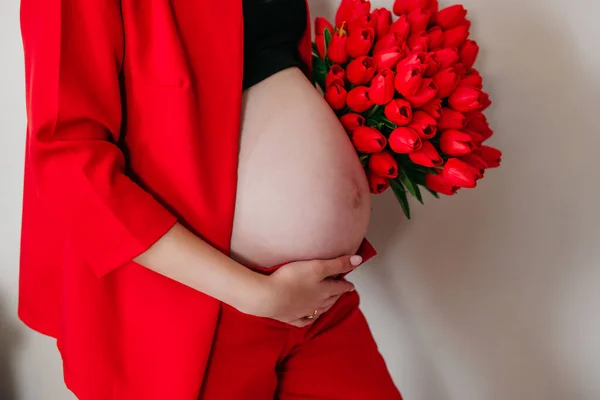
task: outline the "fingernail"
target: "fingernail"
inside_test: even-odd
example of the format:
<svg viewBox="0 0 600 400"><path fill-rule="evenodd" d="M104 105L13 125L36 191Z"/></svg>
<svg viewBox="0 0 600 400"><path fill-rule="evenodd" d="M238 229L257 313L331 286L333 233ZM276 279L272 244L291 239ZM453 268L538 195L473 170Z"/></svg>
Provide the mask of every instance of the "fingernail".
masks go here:
<svg viewBox="0 0 600 400"><path fill-rule="evenodd" d="M362 261L362 257L358 255L355 255L350 257L350 263L354 266L359 266Z"/></svg>

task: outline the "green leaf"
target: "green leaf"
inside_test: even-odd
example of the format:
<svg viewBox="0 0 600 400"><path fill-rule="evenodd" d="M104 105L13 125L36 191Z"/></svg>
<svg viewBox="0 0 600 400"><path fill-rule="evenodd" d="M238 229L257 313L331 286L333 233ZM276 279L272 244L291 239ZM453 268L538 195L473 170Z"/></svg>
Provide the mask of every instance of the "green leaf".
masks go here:
<svg viewBox="0 0 600 400"><path fill-rule="evenodd" d="M401 183L394 179L391 179L390 181L392 189L396 197L400 203L404 213L406 217L410 220L411 216L410 215L410 209L405 189L404 188Z"/></svg>
<svg viewBox="0 0 600 400"><path fill-rule="evenodd" d="M379 106L378 105L374 105L370 110L367 116L369 118L375 115L375 114L379 108Z"/></svg>
<svg viewBox="0 0 600 400"><path fill-rule="evenodd" d="M429 193L437 199L439 199L439 194L436 192L432 190L425 186L423 186Z"/></svg>
<svg viewBox="0 0 600 400"><path fill-rule="evenodd" d="M325 90L325 80L327 73L327 69L325 64L323 60L322 60L317 56L313 56L313 81L320 86L323 91Z"/></svg>
<svg viewBox="0 0 600 400"><path fill-rule="evenodd" d="M390 120L383 116L382 119L383 122L388 128L395 129L397 128L397 125L390 121Z"/></svg>
<svg viewBox="0 0 600 400"><path fill-rule="evenodd" d="M330 32L328 27L327 26L324 30L325 48L325 55L327 55L327 50L329 46L330 42L332 38L332 33Z"/></svg>
<svg viewBox="0 0 600 400"><path fill-rule="evenodd" d="M368 157L370 157L366 154L364 154L359 156L360 161L363 166L367 166L366 165L368 161Z"/></svg>
<svg viewBox="0 0 600 400"><path fill-rule="evenodd" d="M423 204L423 201L421 193L419 188L418 185L414 184L411 180L406 174L402 172L399 177L399 178L402 182L406 188L406 190L422 204Z"/></svg>
<svg viewBox="0 0 600 400"><path fill-rule="evenodd" d="M313 42L312 45L312 52L313 56L316 55L318 56L318 48L315 42Z"/></svg>

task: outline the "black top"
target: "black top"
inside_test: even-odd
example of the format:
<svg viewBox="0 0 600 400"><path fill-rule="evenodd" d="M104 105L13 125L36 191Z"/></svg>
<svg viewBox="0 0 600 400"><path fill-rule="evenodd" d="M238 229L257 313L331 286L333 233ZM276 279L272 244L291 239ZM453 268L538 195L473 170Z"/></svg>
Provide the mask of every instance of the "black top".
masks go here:
<svg viewBox="0 0 600 400"><path fill-rule="evenodd" d="M278 72L287 68L296 66L302 69L303 65L298 52L299 43L306 29L307 13L305 0L243 0L244 34L244 69L243 86L244 90Z"/></svg>

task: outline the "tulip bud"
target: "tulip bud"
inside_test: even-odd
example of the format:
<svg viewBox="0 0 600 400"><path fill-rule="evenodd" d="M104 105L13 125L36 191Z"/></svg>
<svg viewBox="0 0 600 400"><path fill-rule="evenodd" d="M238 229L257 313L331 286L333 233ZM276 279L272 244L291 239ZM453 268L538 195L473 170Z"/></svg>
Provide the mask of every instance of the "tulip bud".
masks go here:
<svg viewBox="0 0 600 400"><path fill-rule="evenodd" d="M433 117L426 113L422 111L414 111L412 120L408 126L417 132L419 136L423 139L431 139L436 135L437 131L437 121Z"/></svg>
<svg viewBox="0 0 600 400"><path fill-rule="evenodd" d="M346 73L342 67L336 64L334 64L327 73L325 83L325 87L327 88L335 82L339 83L343 88L344 84L344 81Z"/></svg>
<svg viewBox="0 0 600 400"><path fill-rule="evenodd" d="M352 58L356 58L360 56L367 55L372 47L374 40L374 30L371 28L362 29L364 28L359 28L350 33L346 42L346 51Z"/></svg>
<svg viewBox="0 0 600 400"><path fill-rule="evenodd" d="M480 157L474 153L471 153L464 156L460 157L460 160L470 165L480 171L478 172L483 176L484 172L487 167L487 166L484 160Z"/></svg>
<svg viewBox="0 0 600 400"><path fill-rule="evenodd" d="M453 185L446 181L443 175L433 174L427 174L425 177L425 183L428 188L435 192L450 196L454 195L459 188L459 187Z"/></svg>
<svg viewBox="0 0 600 400"><path fill-rule="evenodd" d="M336 13L336 19L335 17L336 26L342 26L345 22L349 22L359 15L370 12L371 4L369 0L342 0L340 4Z"/></svg>
<svg viewBox="0 0 600 400"><path fill-rule="evenodd" d="M483 111L487 109L492 103L490 99L488 94L484 92L482 92L481 99L480 98L481 106L481 111Z"/></svg>
<svg viewBox="0 0 600 400"><path fill-rule="evenodd" d="M392 154L386 151L381 152L372 154L369 158L368 165L369 170L376 174L386 178L396 178L398 175L398 167L397 163Z"/></svg>
<svg viewBox="0 0 600 400"><path fill-rule="evenodd" d="M433 51L438 50L442 47L444 37L443 32L441 28L437 26L435 26L428 30L427 33L429 37L429 50Z"/></svg>
<svg viewBox="0 0 600 400"><path fill-rule="evenodd" d="M452 129L459 130L465 128L465 115L457 111L456 111L446 107L442 108L441 117L438 123L438 128L441 130L447 130Z"/></svg>
<svg viewBox="0 0 600 400"><path fill-rule="evenodd" d="M474 87L478 89L482 89L483 84L482 81L482 77L478 74L472 74L464 76L461 80L460 79L459 86L469 86Z"/></svg>
<svg viewBox="0 0 600 400"><path fill-rule="evenodd" d="M422 143L421 139L417 133L413 129L404 127L400 127L393 130L389 138L389 144L391 149L395 152L399 154L408 154L412 152L421 148Z"/></svg>
<svg viewBox="0 0 600 400"><path fill-rule="evenodd" d="M469 28L460 24L459 26L449 29L444 32L444 36L443 47L448 48L458 48L465 42L469 35Z"/></svg>
<svg viewBox="0 0 600 400"><path fill-rule="evenodd" d="M460 60L467 68L472 68L476 60L477 56L479 52L479 46L475 41L471 40L466 40L464 44L461 47L459 52Z"/></svg>
<svg viewBox="0 0 600 400"><path fill-rule="evenodd" d="M442 104L442 100L438 98L433 99L423 106L419 108L421 111L425 112L437 120L441 117Z"/></svg>
<svg viewBox="0 0 600 400"><path fill-rule="evenodd" d="M482 177L481 172L474 167L456 158L449 158L444 165L443 176L447 183L453 186L459 187L472 188L476 187L476 181Z"/></svg>
<svg viewBox="0 0 600 400"><path fill-rule="evenodd" d="M453 67L456 72L461 78L466 76L469 71L468 70L462 63L459 62L453 65Z"/></svg>
<svg viewBox="0 0 600 400"><path fill-rule="evenodd" d="M365 56L360 56L349 63L346 70L346 73L348 81L355 85L360 85L368 83L373 77L376 71L375 62L373 58Z"/></svg>
<svg viewBox="0 0 600 400"><path fill-rule="evenodd" d="M334 34L334 28L330 22L325 18L321 17L317 17L316 19L315 17L315 36L325 35L324 34L325 28L327 28L328 29L330 34Z"/></svg>
<svg viewBox="0 0 600 400"><path fill-rule="evenodd" d="M396 0L393 6L393 10L394 14L399 15L410 12L415 9L426 9L433 12L437 11L437 1L427 0ZM435 9L434 6L434 2L435 4Z"/></svg>
<svg viewBox="0 0 600 400"><path fill-rule="evenodd" d="M375 104L379 105L383 105L389 103L393 99L394 93L394 73L389 69L384 69L375 76L372 81L370 86L369 93L369 97Z"/></svg>
<svg viewBox="0 0 600 400"><path fill-rule="evenodd" d="M437 13L435 21L442 29L447 30L455 27L461 24L465 19L467 12L462 5L454 5L441 10Z"/></svg>
<svg viewBox="0 0 600 400"><path fill-rule="evenodd" d="M447 48L448 49L442 49L435 52L435 58L439 64L441 69L444 69L455 65L459 61L459 56L456 50Z"/></svg>
<svg viewBox="0 0 600 400"><path fill-rule="evenodd" d="M316 35L315 40L319 57L323 60L325 57L325 39L323 35Z"/></svg>
<svg viewBox="0 0 600 400"><path fill-rule="evenodd" d="M423 75L424 77L431 78L436 74L438 73L440 69L440 65L438 61L437 62L436 53L434 52L430 52L425 55L424 61L427 66L427 67Z"/></svg>
<svg viewBox="0 0 600 400"><path fill-rule="evenodd" d="M371 108L374 104L369 97L368 92L369 92L369 88L365 86L357 86L349 91L346 99L348 107L353 111L357 113L361 113Z"/></svg>
<svg viewBox="0 0 600 400"><path fill-rule="evenodd" d="M440 147L443 152L451 156L462 156L472 152L476 146L471 136L467 133L453 129L442 132L440 136Z"/></svg>
<svg viewBox="0 0 600 400"><path fill-rule="evenodd" d="M392 23L392 16L391 12L387 9L383 8L378 8L372 12L372 17L374 21L375 32L376 34L376 38L380 38L388 32Z"/></svg>
<svg viewBox="0 0 600 400"><path fill-rule="evenodd" d="M399 61L404 57L404 53L400 49L399 47L391 47L378 52L374 56L375 63L378 71L388 68L390 69L395 68Z"/></svg>
<svg viewBox="0 0 600 400"><path fill-rule="evenodd" d="M450 107L457 111L464 113L481 109L485 101L484 94L482 91L476 88L465 86L459 86L449 98L448 101Z"/></svg>
<svg viewBox="0 0 600 400"><path fill-rule="evenodd" d="M485 163L487 168L495 168L500 166L502 154L500 151L492 147L486 146L482 146L475 150L474 154L480 157Z"/></svg>
<svg viewBox="0 0 600 400"><path fill-rule="evenodd" d="M349 21L347 25L349 35L350 35L357 30L362 29L375 29L375 21L370 13L365 13L355 17L355 18Z"/></svg>
<svg viewBox="0 0 600 400"><path fill-rule="evenodd" d="M334 110L340 110L344 108L346 104L347 93L343 86L336 82L334 82L330 87L326 89L324 97L326 101L331 107Z"/></svg>
<svg viewBox="0 0 600 400"><path fill-rule="evenodd" d="M387 119L398 126L404 126L410 123L412 119L413 114L411 106L406 100L400 99L395 99L388 103L384 109L384 113Z"/></svg>
<svg viewBox="0 0 600 400"><path fill-rule="evenodd" d="M431 142L427 140L423 140L421 148L409 154L409 159L415 164L427 167L431 167L441 166L444 162L441 156Z"/></svg>
<svg viewBox="0 0 600 400"><path fill-rule="evenodd" d="M411 10L408 15L408 20L410 24L412 33L418 33L422 32L426 30L429 23L430 17L431 16L430 12L421 8Z"/></svg>
<svg viewBox="0 0 600 400"><path fill-rule="evenodd" d="M410 50L414 53L427 52L429 45L429 37L427 33L423 31L423 32L412 34L408 39L407 44Z"/></svg>
<svg viewBox="0 0 600 400"><path fill-rule="evenodd" d="M411 55L398 63L395 81L395 89L405 97L415 95L421 87L422 81L422 74L421 69L422 65L417 55Z"/></svg>
<svg viewBox="0 0 600 400"><path fill-rule="evenodd" d="M465 128L478 133L483 139L482 141L489 139L493 133L484 114L480 112L473 112L466 115L466 123Z"/></svg>
<svg viewBox="0 0 600 400"><path fill-rule="evenodd" d="M439 89L437 96L442 99L447 97L452 94L458 85L460 78L456 73L452 67L440 71L433 77L433 81L435 82Z"/></svg>
<svg viewBox="0 0 600 400"><path fill-rule="evenodd" d="M365 118L359 114L353 113L348 113L340 117L340 122L347 132L351 132L360 127L365 126Z"/></svg>
<svg viewBox="0 0 600 400"><path fill-rule="evenodd" d="M387 141L385 137L376 129L371 127L361 126L363 127L358 127L351 132L351 139L355 148L362 153L374 153L381 152L385 148Z"/></svg>
<svg viewBox="0 0 600 400"><path fill-rule="evenodd" d="M386 191L390 186L389 180L378 175L373 173L370 173L367 175L369 184L370 192L374 194L380 194Z"/></svg>
<svg viewBox="0 0 600 400"><path fill-rule="evenodd" d="M418 92L411 96L406 96L406 98L411 104L415 108L421 107L426 104L435 97L439 89L436 83L431 79L423 79L421 87Z"/></svg>
<svg viewBox="0 0 600 400"><path fill-rule="evenodd" d="M397 32L391 32L391 31L379 39L377 41L374 45L373 50L373 54L375 55L384 50L389 48L396 47L400 47L403 42L403 40Z"/></svg>
<svg viewBox="0 0 600 400"><path fill-rule="evenodd" d="M333 35L329 44L327 51L327 55L332 62L339 64L345 64L348 60L349 56L347 52L346 47L347 36L343 32L341 28L337 33Z"/></svg>
<svg viewBox="0 0 600 400"><path fill-rule="evenodd" d="M401 15L398 19L391 24L388 33L395 33L400 44L406 41L410 33L411 29L410 23L409 23L407 15Z"/></svg>

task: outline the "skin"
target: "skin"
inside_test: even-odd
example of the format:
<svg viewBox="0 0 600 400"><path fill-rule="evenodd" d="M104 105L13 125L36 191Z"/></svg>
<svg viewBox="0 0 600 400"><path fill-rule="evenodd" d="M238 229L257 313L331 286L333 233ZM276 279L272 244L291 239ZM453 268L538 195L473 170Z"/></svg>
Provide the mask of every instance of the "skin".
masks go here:
<svg viewBox="0 0 600 400"><path fill-rule="evenodd" d="M179 282L228 304L244 313L260 317L267 317L300 327L306 326L315 321L304 318L318 309L318 316L330 309L342 293L354 290L353 284L345 281L335 281L326 278L339 274L349 272L356 268L362 260L360 256L344 256L329 260L300 261L287 264L271 275L267 276L254 272L221 253L179 224L177 224L149 249L135 259L136 262L160 274Z"/></svg>

